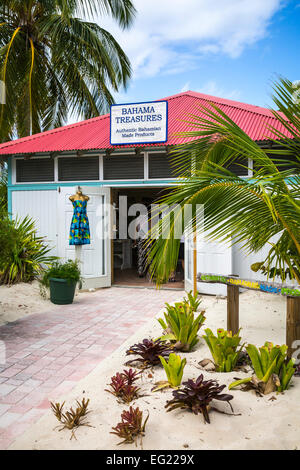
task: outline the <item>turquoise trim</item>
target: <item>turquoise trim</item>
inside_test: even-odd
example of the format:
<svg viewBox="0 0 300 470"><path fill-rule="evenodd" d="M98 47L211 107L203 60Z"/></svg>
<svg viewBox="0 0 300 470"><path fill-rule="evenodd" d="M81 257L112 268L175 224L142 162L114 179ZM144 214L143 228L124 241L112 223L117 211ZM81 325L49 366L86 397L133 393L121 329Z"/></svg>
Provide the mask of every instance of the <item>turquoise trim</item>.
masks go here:
<svg viewBox="0 0 300 470"><path fill-rule="evenodd" d="M8 175L8 185L9 187L12 183L12 159L8 159L7 165Z"/></svg>
<svg viewBox="0 0 300 470"><path fill-rule="evenodd" d="M11 219L12 213L12 190L8 189L8 213Z"/></svg>
<svg viewBox="0 0 300 470"><path fill-rule="evenodd" d="M8 214L11 219L12 216L12 193L10 189L11 184L12 180L12 160L10 159L9 158L7 163L8 175L8 188L7 192L8 198Z"/></svg>
<svg viewBox="0 0 300 470"><path fill-rule="evenodd" d="M171 180L151 180L125 181L121 180L113 181L89 182L79 181L71 183L62 183L28 184L24 184L8 185L9 191L19 191L52 190L56 190L60 187L73 187L78 185L83 186L104 186L108 187L115 186L129 186L140 185L151 186L167 185L176 183L176 178Z"/></svg>
<svg viewBox="0 0 300 470"><path fill-rule="evenodd" d="M11 185L11 165L9 165L8 178L8 211L11 217L12 211L12 193L15 191L33 191L50 190L57 191L58 187L83 186L89 186L93 187L98 186L114 187L139 186L165 186L176 183L177 179L169 180L153 180L125 181L117 180L119 181L93 182L87 182L65 183L25 184L21 184Z"/></svg>

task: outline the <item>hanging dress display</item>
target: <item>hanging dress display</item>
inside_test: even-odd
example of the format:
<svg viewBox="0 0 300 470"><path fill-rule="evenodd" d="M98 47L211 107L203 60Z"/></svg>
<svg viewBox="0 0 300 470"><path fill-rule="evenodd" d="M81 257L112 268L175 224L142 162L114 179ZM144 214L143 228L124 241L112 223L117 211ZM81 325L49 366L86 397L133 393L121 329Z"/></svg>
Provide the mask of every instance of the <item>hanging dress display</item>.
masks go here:
<svg viewBox="0 0 300 470"><path fill-rule="evenodd" d="M74 210L70 228L69 245L83 245L90 244L90 233L89 222L87 214L87 200L80 200L79 199L72 201Z"/></svg>

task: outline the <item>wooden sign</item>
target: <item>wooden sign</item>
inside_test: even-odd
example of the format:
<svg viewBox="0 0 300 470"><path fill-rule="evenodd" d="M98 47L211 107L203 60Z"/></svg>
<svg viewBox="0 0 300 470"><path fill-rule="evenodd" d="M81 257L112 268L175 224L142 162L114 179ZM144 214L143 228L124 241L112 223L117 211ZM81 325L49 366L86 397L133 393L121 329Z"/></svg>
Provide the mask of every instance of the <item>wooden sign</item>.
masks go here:
<svg viewBox="0 0 300 470"><path fill-rule="evenodd" d="M287 300L286 315L286 343L288 347L288 357L292 357L293 353L296 349L296 345L300 339L300 286L290 286L282 284L245 279L241 279L236 276L225 276L216 274L204 273L198 273L197 278L198 282L227 284L227 330L236 334L239 329L239 287L262 292L286 296Z"/></svg>
<svg viewBox="0 0 300 470"><path fill-rule="evenodd" d="M198 282L215 283L225 284L231 286L235 286L248 289L269 293L276 294L293 297L300 297L300 286L292 286L276 283L267 282L263 281L259 281L246 279L241 279L237 277L230 276L226 276L214 274L208 274L198 273L197 278Z"/></svg>

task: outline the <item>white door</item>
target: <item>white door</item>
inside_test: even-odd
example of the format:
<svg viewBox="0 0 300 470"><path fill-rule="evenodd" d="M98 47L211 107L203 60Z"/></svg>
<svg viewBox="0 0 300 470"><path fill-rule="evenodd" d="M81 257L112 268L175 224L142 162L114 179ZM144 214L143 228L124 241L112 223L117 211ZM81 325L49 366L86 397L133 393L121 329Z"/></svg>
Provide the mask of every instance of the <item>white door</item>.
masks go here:
<svg viewBox="0 0 300 470"><path fill-rule="evenodd" d="M111 223L110 200L110 188L96 187L85 186L81 187L82 192L90 197L90 199L87 204L87 214L89 221L91 240L89 245L76 246L69 245L69 240L70 226L73 213L73 206L69 198L72 195L77 191L78 186L72 187L62 187L58 188L58 206L57 210L58 216L58 252L60 257L66 260L77 258L80 262L81 272L83 279L83 289L94 288L107 287L111 286Z"/></svg>
<svg viewBox="0 0 300 470"><path fill-rule="evenodd" d="M206 240L202 235L197 237L196 249L197 251L197 273L207 273L228 275L233 274L232 271L232 248L222 243L219 243ZM193 262L193 252L194 248L193 237L191 236L185 238L185 290L189 291L193 289L193 275L194 271ZM198 292L203 294L220 295L227 295L227 289L225 285L219 284L212 284L197 282L197 288Z"/></svg>

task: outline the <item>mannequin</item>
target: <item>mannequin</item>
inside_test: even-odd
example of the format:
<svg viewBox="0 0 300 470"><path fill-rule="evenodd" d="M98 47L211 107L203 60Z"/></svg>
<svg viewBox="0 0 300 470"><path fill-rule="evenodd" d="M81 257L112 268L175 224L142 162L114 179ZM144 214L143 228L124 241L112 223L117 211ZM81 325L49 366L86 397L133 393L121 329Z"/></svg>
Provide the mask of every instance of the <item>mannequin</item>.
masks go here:
<svg viewBox="0 0 300 470"><path fill-rule="evenodd" d="M89 196L83 194L80 188L81 187L78 187L77 192L73 195L69 197L69 200L72 202L79 200L82 201L89 201Z"/></svg>

